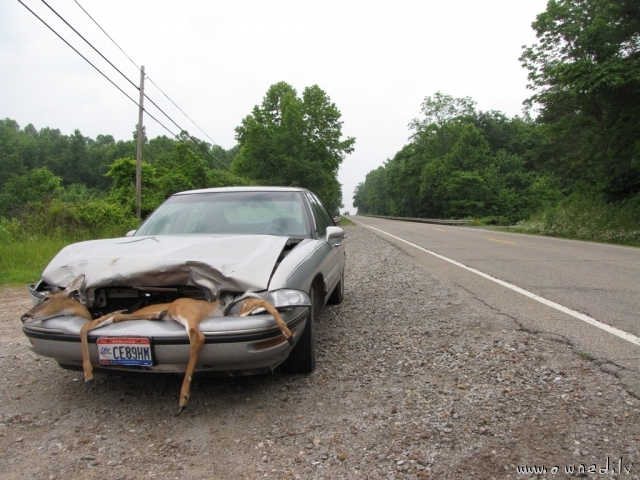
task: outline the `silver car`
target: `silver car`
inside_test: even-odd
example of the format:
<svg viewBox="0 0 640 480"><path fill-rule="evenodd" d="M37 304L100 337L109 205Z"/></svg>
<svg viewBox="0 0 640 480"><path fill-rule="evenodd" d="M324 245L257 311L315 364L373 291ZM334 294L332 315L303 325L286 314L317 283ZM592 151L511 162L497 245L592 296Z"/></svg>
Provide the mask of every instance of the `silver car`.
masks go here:
<svg viewBox="0 0 640 480"><path fill-rule="evenodd" d="M315 369L315 321L319 312L327 302L337 304L344 299L345 231L337 226L316 194L304 189L284 187L234 187L187 191L175 194L159 207L138 229L121 238L87 241L66 246L47 266L40 281L29 288L34 306L53 290L67 287L74 278L84 274L84 285L77 295L95 318L116 311L134 311L146 305L165 303L184 297L213 301L224 296L239 296L249 291L271 302L294 334L291 344L284 339L272 316L264 311L245 317L236 316L234 308L228 308L223 316L211 316L200 323L200 329L206 338L196 370L230 374L250 374L272 370L282 364L291 373L309 373ZM89 333L89 354L95 369L160 372L184 372L189 356L189 338L183 326L171 321L134 320L101 327ZM35 353L52 358L65 368L82 369L82 358L79 332L86 319L63 314L57 317L25 324L23 330ZM120 345L118 358L103 355L101 345ZM133 341L147 349L143 352L122 346Z"/></svg>

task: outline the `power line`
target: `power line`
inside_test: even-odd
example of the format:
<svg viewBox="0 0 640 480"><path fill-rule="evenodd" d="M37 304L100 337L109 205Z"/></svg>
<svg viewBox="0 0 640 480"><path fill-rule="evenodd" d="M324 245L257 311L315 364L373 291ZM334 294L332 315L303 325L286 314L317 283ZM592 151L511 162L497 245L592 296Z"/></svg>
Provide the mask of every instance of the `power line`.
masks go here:
<svg viewBox="0 0 640 480"><path fill-rule="evenodd" d="M74 0L75 2L79 7L94 23L116 46L129 60L139 71L141 69L140 68L124 51L108 34L79 3L77 0Z"/></svg>
<svg viewBox="0 0 640 480"><path fill-rule="evenodd" d="M149 77L149 80L173 105L177 108L204 134L212 143L212 144L220 147L206 132L179 107L157 84Z"/></svg>
<svg viewBox="0 0 640 480"><path fill-rule="evenodd" d="M179 125L151 99L148 95L144 94L144 97L148 99L154 106L182 132L184 132L195 145L207 155L216 163L224 169L228 171L228 167L211 155L210 152L201 145L184 129ZM83 7L75 0L75 2L81 9L116 46L140 71L140 68L113 39ZM211 140L214 145L218 146L214 140L208 135L172 100L168 96L165 92L161 90L151 78L147 77L153 85L157 87L165 96L172 103L203 133ZM83 37L65 21L77 34L104 58L104 56L99 52ZM126 79L133 84L128 78ZM113 66L111 62L107 61ZM42 0L46 4L45 0Z"/></svg>
<svg viewBox="0 0 640 480"><path fill-rule="evenodd" d="M183 133L205 153L213 160L219 165L226 170L229 171L229 170L226 166L213 156L190 135L187 131L183 129L170 117L152 100L145 94L144 97L148 99L155 107L171 121L174 125L180 129L181 133Z"/></svg>
<svg viewBox="0 0 640 480"><path fill-rule="evenodd" d="M147 76L150 82L188 119L211 141L213 145L219 146L196 122L192 119L155 83L151 77ZM140 71L140 67L131 58L99 24L80 4L78 0L74 0L77 5L110 40L129 60ZM145 93L145 97L148 99L158 108L149 97Z"/></svg>
<svg viewBox="0 0 640 480"><path fill-rule="evenodd" d="M65 39L31 9L20 0L16 0L22 5L33 15L39 20L66 44L73 50L99 73L108 81L137 106L139 107L139 104L97 67L83 55ZM148 115L172 135L177 138L177 135L172 132L161 122L152 115L147 112Z"/></svg>
<svg viewBox="0 0 640 480"><path fill-rule="evenodd" d="M105 74L74 47L48 24L20 0L18 0L25 8L37 18L72 49L130 100L139 107L141 106ZM214 157L201 145L156 104L153 100L146 95L144 95L153 105L183 133L201 150L225 170L230 171L227 167ZM138 90L140 89L110 61L60 15L50 6L44 0L40 0L52 11L70 28L108 63L130 83ZM155 121L166 130L175 138L180 138L144 108L142 109Z"/></svg>
<svg viewBox="0 0 640 480"><path fill-rule="evenodd" d="M44 0L41 0L48 8L70 28L83 40L110 65L124 78L135 88L139 90L139 87L134 83L123 73L96 48L82 35L71 25L55 10Z"/></svg>
<svg viewBox="0 0 640 480"><path fill-rule="evenodd" d="M53 32L57 36L80 56L96 70L122 93L133 102L138 105L136 101L132 98L125 92L99 69L92 63L74 47L41 18L20 0L16 0L20 3L31 13Z"/></svg>

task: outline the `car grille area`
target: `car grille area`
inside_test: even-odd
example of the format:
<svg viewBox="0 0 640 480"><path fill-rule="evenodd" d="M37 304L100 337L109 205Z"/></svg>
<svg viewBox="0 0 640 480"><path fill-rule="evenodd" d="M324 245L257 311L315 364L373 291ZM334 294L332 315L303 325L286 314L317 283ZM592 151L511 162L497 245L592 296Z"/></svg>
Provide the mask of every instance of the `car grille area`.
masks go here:
<svg viewBox="0 0 640 480"><path fill-rule="evenodd" d="M203 290L193 287L184 286L168 287L138 286L132 287L111 287L98 289L94 293L94 303L90 310L94 317L96 317L117 311L122 311L133 312L148 305L164 303L170 303L178 298L190 298L204 300L205 296Z"/></svg>

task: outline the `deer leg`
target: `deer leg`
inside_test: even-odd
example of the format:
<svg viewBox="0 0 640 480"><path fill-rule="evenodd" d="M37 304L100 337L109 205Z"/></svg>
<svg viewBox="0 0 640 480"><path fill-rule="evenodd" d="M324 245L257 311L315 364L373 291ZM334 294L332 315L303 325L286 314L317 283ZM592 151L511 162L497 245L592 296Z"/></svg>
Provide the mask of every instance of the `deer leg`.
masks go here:
<svg viewBox="0 0 640 480"><path fill-rule="evenodd" d="M189 335L190 345L190 354L181 389L179 401L179 408L178 415L186 406L190 396L190 391L193 374L195 369L200 352L204 344L205 337L198 328L199 322L187 326L187 330Z"/></svg>
<svg viewBox="0 0 640 480"><path fill-rule="evenodd" d="M266 310L273 316L276 323L283 335L287 340L289 344L293 345L293 334L288 328L286 324L275 307L270 303L265 300L259 299L253 299L250 301L255 301L256 305L255 309L261 307Z"/></svg>
<svg viewBox="0 0 640 480"><path fill-rule="evenodd" d="M82 355L82 359L85 382L88 383L93 380L92 365L90 361L88 343L88 333L92 330L102 325L113 323L114 316L107 315L86 323L82 326L80 331Z"/></svg>
<svg viewBox="0 0 640 480"><path fill-rule="evenodd" d="M120 313L112 314L108 314L97 319L87 322L82 326L80 331L82 354L83 371L86 383L93 381L93 368L89 357L88 338L88 333L93 330L114 323L118 323L123 321L144 319L153 320L161 319L167 311L144 312L139 311L131 314L124 314Z"/></svg>

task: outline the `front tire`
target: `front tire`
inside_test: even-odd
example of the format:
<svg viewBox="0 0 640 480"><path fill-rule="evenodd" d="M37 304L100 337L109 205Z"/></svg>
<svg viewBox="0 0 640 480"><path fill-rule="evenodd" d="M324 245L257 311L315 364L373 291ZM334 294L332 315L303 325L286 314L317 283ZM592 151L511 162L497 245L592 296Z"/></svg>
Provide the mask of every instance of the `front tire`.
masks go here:
<svg viewBox="0 0 640 480"><path fill-rule="evenodd" d="M316 367L315 344L315 327L317 312L318 314L319 295L317 287L314 285L311 289L309 295L311 305L309 309L308 317L302 334L283 366L287 372L298 374L303 374L312 373Z"/></svg>
<svg viewBox="0 0 640 480"><path fill-rule="evenodd" d="M342 303L344 299L344 272L343 272L338 283L334 289L331 295L328 300L328 303L332 305L337 305Z"/></svg>

